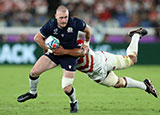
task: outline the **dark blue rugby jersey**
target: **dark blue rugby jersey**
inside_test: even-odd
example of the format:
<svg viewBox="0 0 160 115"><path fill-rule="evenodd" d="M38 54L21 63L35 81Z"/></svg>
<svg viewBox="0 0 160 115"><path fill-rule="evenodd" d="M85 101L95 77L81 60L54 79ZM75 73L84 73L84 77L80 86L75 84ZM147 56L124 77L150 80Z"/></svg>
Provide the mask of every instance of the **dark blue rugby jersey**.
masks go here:
<svg viewBox="0 0 160 115"><path fill-rule="evenodd" d="M75 18L69 17L68 23L65 28L58 28L57 21L55 18L50 19L50 20L41 27L40 31L42 35L46 38L50 36L51 35L52 35L60 40L60 45L61 45L66 49L72 49L77 47L77 39L78 31L83 31L85 29L86 25L86 23L82 20L78 18Z"/></svg>

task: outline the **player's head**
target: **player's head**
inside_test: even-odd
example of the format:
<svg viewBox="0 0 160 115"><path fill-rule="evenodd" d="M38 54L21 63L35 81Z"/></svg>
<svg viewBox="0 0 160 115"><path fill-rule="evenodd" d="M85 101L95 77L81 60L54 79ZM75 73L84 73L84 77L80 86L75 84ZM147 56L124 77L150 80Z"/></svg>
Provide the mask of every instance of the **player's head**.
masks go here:
<svg viewBox="0 0 160 115"><path fill-rule="evenodd" d="M57 18L58 27L63 28L67 25L69 16L69 12L67 8L65 6L61 5L57 8L55 16L56 20Z"/></svg>

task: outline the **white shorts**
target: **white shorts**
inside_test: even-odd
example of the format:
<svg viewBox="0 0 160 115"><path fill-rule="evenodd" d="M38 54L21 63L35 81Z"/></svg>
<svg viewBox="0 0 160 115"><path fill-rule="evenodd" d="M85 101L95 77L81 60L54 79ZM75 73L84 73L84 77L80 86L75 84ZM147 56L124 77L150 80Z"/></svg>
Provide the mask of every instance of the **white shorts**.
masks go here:
<svg viewBox="0 0 160 115"><path fill-rule="evenodd" d="M99 52L95 52L96 57L95 55L94 66L94 71L91 73L87 75L93 80L101 84L108 86L116 86L114 85L118 82L118 78L113 71L114 70L119 69L123 69L129 67L131 64L131 60L128 56L116 55L106 52L101 52L97 51ZM111 72L108 74L106 73Z"/></svg>
<svg viewBox="0 0 160 115"><path fill-rule="evenodd" d="M110 53L105 52L101 52L97 51L99 52L95 52L95 56L96 55L94 59L94 64L93 69L94 67L93 72L87 73L90 78L95 81L97 80L98 82L100 79L100 82L105 80L106 76L107 76L108 72L114 70L116 67L116 62L115 64L116 60L116 55L114 55Z"/></svg>
<svg viewBox="0 0 160 115"><path fill-rule="evenodd" d="M108 74L108 75L105 80L100 83L101 84L109 87L113 86L111 87L115 86L118 81L118 78L116 74L112 71Z"/></svg>

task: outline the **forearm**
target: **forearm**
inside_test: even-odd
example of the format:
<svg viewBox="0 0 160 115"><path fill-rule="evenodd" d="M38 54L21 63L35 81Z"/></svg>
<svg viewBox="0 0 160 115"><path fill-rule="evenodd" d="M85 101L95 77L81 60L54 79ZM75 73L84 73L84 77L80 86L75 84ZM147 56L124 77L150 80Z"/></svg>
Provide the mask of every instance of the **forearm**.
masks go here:
<svg viewBox="0 0 160 115"><path fill-rule="evenodd" d="M91 30L89 26L87 25L84 31L85 33L85 40L84 44L88 46L89 46L89 44L91 36Z"/></svg>
<svg viewBox="0 0 160 115"><path fill-rule="evenodd" d="M81 57L85 55L84 50L79 48L71 49L64 49L61 45L60 47L54 50L51 51L55 54L54 55L62 56L60 55L69 55L75 57Z"/></svg>
<svg viewBox="0 0 160 115"><path fill-rule="evenodd" d="M79 48L76 48L71 50L69 49L65 49L64 53L66 54L64 55L68 55L76 57L83 57L85 55L83 50Z"/></svg>
<svg viewBox="0 0 160 115"><path fill-rule="evenodd" d="M88 42L90 41L91 36L91 32L89 31L90 32L86 32L85 37L85 41Z"/></svg>

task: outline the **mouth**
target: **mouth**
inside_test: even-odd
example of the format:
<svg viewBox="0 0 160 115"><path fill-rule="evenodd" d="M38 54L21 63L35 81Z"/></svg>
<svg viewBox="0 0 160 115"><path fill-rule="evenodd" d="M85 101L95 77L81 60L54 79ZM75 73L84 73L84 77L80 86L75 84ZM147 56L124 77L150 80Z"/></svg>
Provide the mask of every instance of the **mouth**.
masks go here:
<svg viewBox="0 0 160 115"><path fill-rule="evenodd" d="M66 25L66 23L61 23L62 25Z"/></svg>

